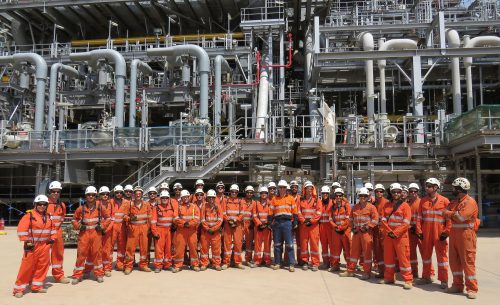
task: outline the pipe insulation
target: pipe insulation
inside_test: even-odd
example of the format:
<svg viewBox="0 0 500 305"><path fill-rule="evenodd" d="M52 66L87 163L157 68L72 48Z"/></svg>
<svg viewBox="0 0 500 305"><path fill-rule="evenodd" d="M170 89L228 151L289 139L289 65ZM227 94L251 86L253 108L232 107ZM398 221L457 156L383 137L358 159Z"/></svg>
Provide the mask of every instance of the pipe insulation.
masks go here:
<svg viewBox="0 0 500 305"><path fill-rule="evenodd" d="M217 55L214 60L215 76L214 84L215 88L214 99L214 124L215 129L218 133L221 123L221 115L222 105L221 101L222 83L222 71L227 71L225 72L232 71L226 59L221 55Z"/></svg>
<svg viewBox="0 0 500 305"><path fill-rule="evenodd" d="M71 77L76 78L80 77L80 73L72 67L65 65L61 63L56 63L51 66L50 72L49 93L48 109L47 128L50 131L54 130L55 120L55 112L56 106L55 108L57 90L58 74L60 72Z"/></svg>
<svg viewBox="0 0 500 305"><path fill-rule="evenodd" d="M136 121L136 105L137 83L138 71L142 72L144 76L145 75L149 75L153 73L152 68L146 63L138 59L132 59L130 66L130 94L129 101L129 127L135 127Z"/></svg>
<svg viewBox="0 0 500 305"><path fill-rule="evenodd" d="M369 120L373 120L374 112L374 83L373 64L373 60L366 60L365 63L366 87L366 93L365 91L367 103L367 115ZM374 51L374 40L372 34L366 32L362 32L358 37L358 44L362 47L363 51ZM385 113L385 110L380 112Z"/></svg>
<svg viewBox="0 0 500 305"><path fill-rule="evenodd" d="M451 60L452 85L453 107L453 113L458 115L462 113L461 100L460 75L459 57L452 57ZM450 48L460 48L460 39L459 35L457 31L449 28L446 32L446 39Z"/></svg>

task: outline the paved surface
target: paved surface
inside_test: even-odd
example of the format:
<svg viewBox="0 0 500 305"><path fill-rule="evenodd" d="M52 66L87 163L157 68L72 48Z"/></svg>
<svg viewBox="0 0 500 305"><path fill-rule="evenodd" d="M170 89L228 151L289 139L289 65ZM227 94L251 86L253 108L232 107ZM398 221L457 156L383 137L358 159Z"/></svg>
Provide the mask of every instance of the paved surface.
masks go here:
<svg viewBox="0 0 500 305"><path fill-rule="evenodd" d="M127 277L123 273L113 272L112 278L105 278L105 283L99 284L92 280L86 280L75 286L58 284L54 284L50 276L47 281L48 293L44 295L27 293L22 299L15 299L11 294L21 259L22 247L15 234L15 228L7 228L8 235L0 237L0 249L2 256L0 263L0 304L65 304L78 305L97 304L101 305L112 304L201 304L206 305L228 303L240 305L245 304L322 304L402 304L472 304L477 301L486 304L497 304L500 285L500 265L498 261L500 245L500 230L481 233L478 242L478 265L479 292L477 300L469 300L463 295L449 295L442 292L436 284L424 286L416 286L410 291L403 291L400 280L394 285L378 285L375 279L365 282L355 278L341 278L336 274L323 271L315 272L298 270L294 273L290 273L286 270L273 271L266 268L240 270L232 269L220 272L209 270L198 273L188 270L175 274L164 271L158 274L135 271ZM71 274L76 257L76 249L66 249L64 265L66 273Z"/></svg>

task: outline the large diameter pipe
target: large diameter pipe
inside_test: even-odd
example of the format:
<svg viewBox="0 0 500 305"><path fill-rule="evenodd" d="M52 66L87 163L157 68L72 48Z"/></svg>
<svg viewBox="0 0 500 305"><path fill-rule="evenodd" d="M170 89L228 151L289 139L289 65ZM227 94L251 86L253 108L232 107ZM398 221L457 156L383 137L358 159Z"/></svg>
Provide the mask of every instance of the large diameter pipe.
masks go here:
<svg viewBox="0 0 500 305"><path fill-rule="evenodd" d="M451 60L452 85L453 107L453 113L458 115L462 113L461 104L461 94L460 79L460 75L459 58L454 56ZM460 48L460 39L459 35L457 31L449 28L446 32L446 39L450 48Z"/></svg>
<svg viewBox="0 0 500 305"><path fill-rule="evenodd" d="M135 112L136 105L137 83L137 79L138 71L142 72L145 75L149 75L153 73L152 68L146 63L138 59L132 59L130 66L130 88L129 111L129 127L135 127L136 121L136 110Z"/></svg>
<svg viewBox="0 0 500 305"><path fill-rule="evenodd" d="M209 57L206 51L202 48L196 45L191 45L181 45L164 48L151 48L147 50L147 56L170 56L177 55L188 54L192 56L196 56L198 60L198 66L200 77L200 101L199 118L202 120L208 120L208 77L210 69L210 62Z"/></svg>
<svg viewBox="0 0 500 305"><path fill-rule="evenodd" d="M120 53L115 50L109 49L100 49L88 52L76 53L71 53L69 57L73 61L85 61L96 62L100 59L106 59L114 63L115 67L114 67L116 82L116 98L115 96L116 103L115 107L116 127L123 127L124 123L124 105L125 87L126 69L126 65L125 61L123 57Z"/></svg>
<svg viewBox="0 0 500 305"><path fill-rule="evenodd" d="M222 71L230 71L231 69L226 59L221 55L217 55L214 60L215 72L215 79L214 84L215 82L214 105L214 127L218 133L221 123L221 102L222 80Z"/></svg>
<svg viewBox="0 0 500 305"><path fill-rule="evenodd" d="M267 70L263 70L260 75L260 79L258 97L257 113L256 126L256 130L255 139L264 139L265 135L263 130L265 125L265 119L267 115L268 111L268 97L269 83Z"/></svg>
<svg viewBox="0 0 500 305"><path fill-rule="evenodd" d="M49 91L48 113L47 124L47 129L50 131L54 130L55 114L55 104L57 89L58 73L60 72L74 78L79 78L80 74L77 70L69 66L65 65L61 63L56 63L51 66L50 74Z"/></svg>
<svg viewBox="0 0 500 305"><path fill-rule="evenodd" d="M374 83L373 64L373 60L366 60L365 63L366 87L367 111L367 115L369 120L373 120L374 112ZM362 32L358 37L358 44L360 44L364 51L374 51L374 40L372 34L366 32Z"/></svg>
<svg viewBox="0 0 500 305"><path fill-rule="evenodd" d="M470 35L464 35L464 48L484 47L489 46L500 46L500 37L492 36L481 36L470 39ZM466 78L467 98L467 107L468 111L473 110L473 102L472 79L472 64L473 60L472 57L464 57L465 74Z"/></svg>

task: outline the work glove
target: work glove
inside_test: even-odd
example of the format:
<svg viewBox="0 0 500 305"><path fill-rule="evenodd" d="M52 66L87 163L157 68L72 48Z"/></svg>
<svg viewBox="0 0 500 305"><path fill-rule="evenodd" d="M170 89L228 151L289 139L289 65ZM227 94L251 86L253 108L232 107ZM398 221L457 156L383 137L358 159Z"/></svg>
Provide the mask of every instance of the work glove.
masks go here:
<svg viewBox="0 0 500 305"><path fill-rule="evenodd" d="M86 230L86 226L82 224L81 224L79 228L80 233L81 232L84 232Z"/></svg>
<svg viewBox="0 0 500 305"><path fill-rule="evenodd" d="M135 215L131 215L130 217L130 221L136 221L137 220L137 216Z"/></svg>
<svg viewBox="0 0 500 305"><path fill-rule="evenodd" d="M293 224L293 229L297 229L298 227L298 222L294 220L292 224Z"/></svg>
<svg viewBox="0 0 500 305"><path fill-rule="evenodd" d="M263 231L265 229L265 225L261 224L257 226L257 230L259 231Z"/></svg>
<svg viewBox="0 0 500 305"><path fill-rule="evenodd" d="M417 233L416 235L419 240L423 240L424 238L423 234L421 233Z"/></svg>
<svg viewBox="0 0 500 305"><path fill-rule="evenodd" d="M337 233L340 235L342 235L346 232L344 230L340 230L339 228L336 228L335 231Z"/></svg>
<svg viewBox="0 0 500 305"><path fill-rule="evenodd" d="M177 230L177 225L176 225L172 223L171 227L170 228L171 232L176 232Z"/></svg>
<svg viewBox="0 0 500 305"><path fill-rule="evenodd" d="M98 224L95 229L96 231L97 232L101 234L101 235L105 235L105 231L104 230L100 224Z"/></svg>
<svg viewBox="0 0 500 305"><path fill-rule="evenodd" d="M411 232L409 233L416 234L416 227L415 226L411 226L409 231Z"/></svg>
<svg viewBox="0 0 500 305"><path fill-rule="evenodd" d="M365 225L361 227L360 230L362 233L366 233L368 231L368 227Z"/></svg>
<svg viewBox="0 0 500 305"><path fill-rule="evenodd" d="M153 235L153 237L155 240L159 240L160 236L159 234L155 234L157 235Z"/></svg>
<svg viewBox="0 0 500 305"><path fill-rule="evenodd" d="M311 221L310 220L306 220L305 223L306 226L309 227L312 225Z"/></svg>
<svg viewBox="0 0 500 305"><path fill-rule="evenodd" d="M34 248L34 244L32 242L28 241L24 243L24 250L27 251L33 251Z"/></svg>
<svg viewBox="0 0 500 305"><path fill-rule="evenodd" d="M51 245L55 243L55 240L51 239L50 238L47 242L47 244Z"/></svg>
<svg viewBox="0 0 500 305"><path fill-rule="evenodd" d="M210 228L209 230L208 228L208 233L212 235L214 234L214 231Z"/></svg>
<svg viewBox="0 0 500 305"><path fill-rule="evenodd" d="M448 238L448 234L444 232L440 234L439 239L440 241L444 241Z"/></svg>
<svg viewBox="0 0 500 305"><path fill-rule="evenodd" d="M358 227L354 227L352 230L352 233L355 234L359 233L359 231Z"/></svg>
<svg viewBox="0 0 500 305"><path fill-rule="evenodd" d="M188 228L190 226L189 222L185 222L183 226L186 228Z"/></svg>
<svg viewBox="0 0 500 305"><path fill-rule="evenodd" d="M395 239L397 238L395 234L393 232L389 232L388 235L390 238Z"/></svg>

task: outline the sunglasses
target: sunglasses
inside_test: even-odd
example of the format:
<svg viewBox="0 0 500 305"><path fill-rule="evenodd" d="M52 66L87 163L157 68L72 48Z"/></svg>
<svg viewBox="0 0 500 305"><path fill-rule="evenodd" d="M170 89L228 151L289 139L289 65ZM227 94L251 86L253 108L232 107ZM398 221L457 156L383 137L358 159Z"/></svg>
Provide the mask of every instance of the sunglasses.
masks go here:
<svg viewBox="0 0 500 305"><path fill-rule="evenodd" d="M107 193L101 193L102 196L108 196L111 194Z"/></svg>
<svg viewBox="0 0 500 305"><path fill-rule="evenodd" d="M375 193L384 193L384 191L378 190L376 190Z"/></svg>
<svg viewBox="0 0 500 305"><path fill-rule="evenodd" d="M429 184L424 186L427 188L432 188L435 186L433 185Z"/></svg>
<svg viewBox="0 0 500 305"><path fill-rule="evenodd" d="M204 194L198 194L195 196L200 197L204 196L202 195Z"/></svg>
<svg viewBox="0 0 500 305"><path fill-rule="evenodd" d="M238 191L231 191L231 193L238 193Z"/></svg>
<svg viewBox="0 0 500 305"><path fill-rule="evenodd" d="M94 197L97 195L95 194L87 194L84 196L89 197Z"/></svg>
<svg viewBox="0 0 500 305"><path fill-rule="evenodd" d="M268 192L262 192L259 194L268 194Z"/></svg>
<svg viewBox="0 0 500 305"><path fill-rule="evenodd" d="M114 192L115 195L121 194L122 196L123 192L119 191L120 192Z"/></svg>
<svg viewBox="0 0 500 305"><path fill-rule="evenodd" d="M51 190L50 193L61 193L61 191L59 190Z"/></svg>
<svg viewBox="0 0 500 305"><path fill-rule="evenodd" d="M341 194L337 195L334 196L339 198L344 196ZM363 195L363 196L367 197L364 195Z"/></svg>
<svg viewBox="0 0 500 305"><path fill-rule="evenodd" d="M126 191L124 192L126 193L132 193L133 191L128 190Z"/></svg>
<svg viewBox="0 0 500 305"><path fill-rule="evenodd" d="M409 191L409 193L418 193L418 191Z"/></svg>
<svg viewBox="0 0 500 305"><path fill-rule="evenodd" d="M393 191L390 193L395 194L400 194L403 192L401 191Z"/></svg>
<svg viewBox="0 0 500 305"><path fill-rule="evenodd" d="M217 189L224 189L224 186L217 186Z"/></svg>
<svg viewBox="0 0 500 305"><path fill-rule="evenodd" d="M249 194L253 194L255 192L251 191L248 191L245 193Z"/></svg>
<svg viewBox="0 0 500 305"><path fill-rule="evenodd" d="M369 196L367 195L358 195L359 198L366 198Z"/></svg>
<svg viewBox="0 0 500 305"><path fill-rule="evenodd" d="M43 206L47 207L48 205L48 203L37 203L37 206Z"/></svg>

